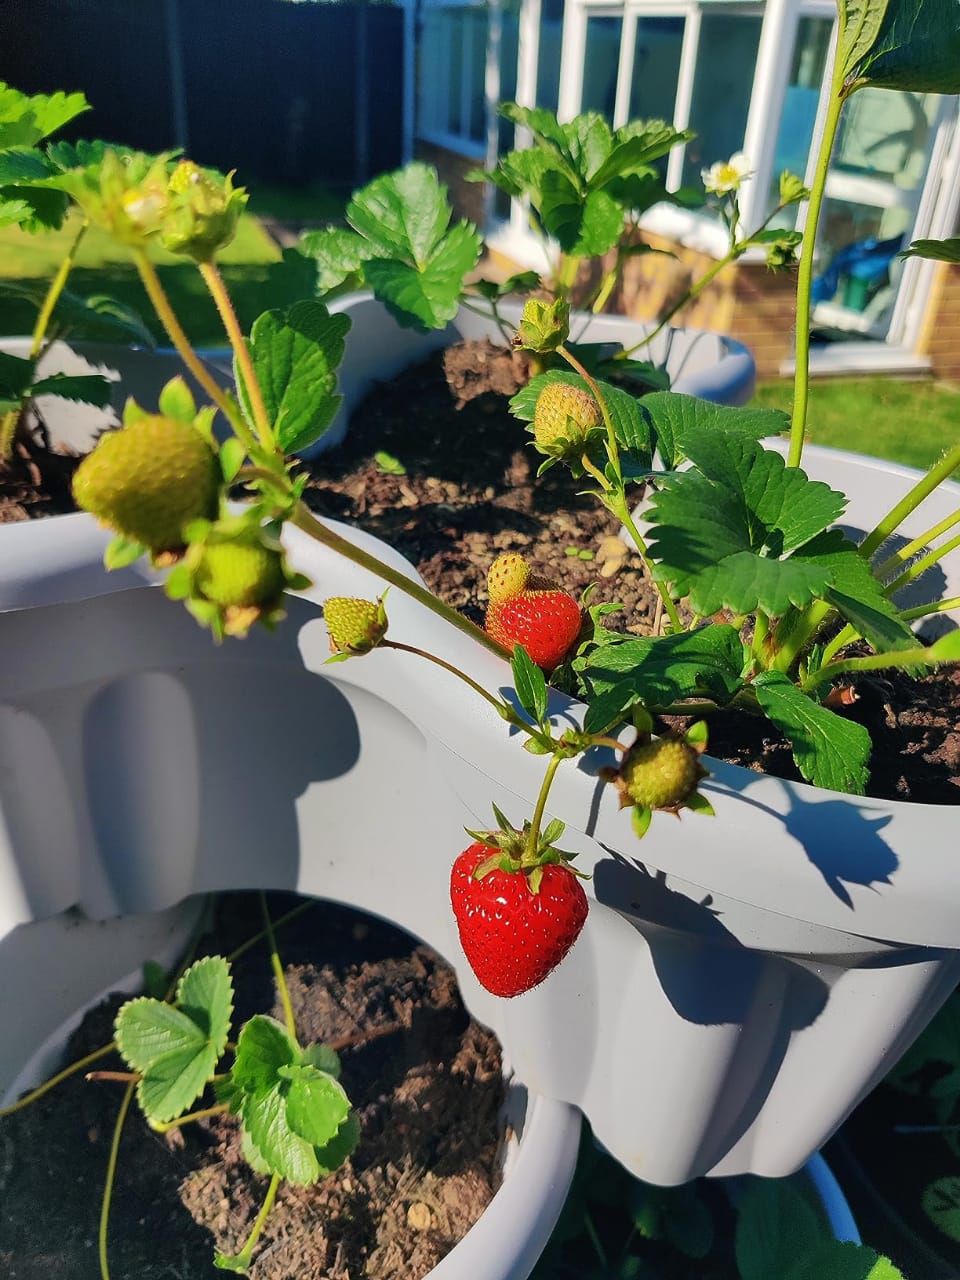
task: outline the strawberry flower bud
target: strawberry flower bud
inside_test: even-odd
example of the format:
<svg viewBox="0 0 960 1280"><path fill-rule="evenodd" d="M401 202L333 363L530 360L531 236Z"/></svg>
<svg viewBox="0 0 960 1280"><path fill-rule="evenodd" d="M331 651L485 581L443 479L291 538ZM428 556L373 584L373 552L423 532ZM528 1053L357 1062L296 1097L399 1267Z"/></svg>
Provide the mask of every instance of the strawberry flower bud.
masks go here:
<svg viewBox="0 0 960 1280"><path fill-rule="evenodd" d="M247 192L242 188L233 188L232 173L223 178L201 168L189 160L182 160L175 168L168 184L168 205L161 231L162 245L170 252L187 255L198 262L210 262L217 252L234 238L239 217L248 201Z"/></svg>
<svg viewBox="0 0 960 1280"><path fill-rule="evenodd" d="M524 307L517 333L512 341L515 347L541 353L555 351L567 338L569 331L569 305L560 299L548 303L537 299L528 299Z"/></svg>

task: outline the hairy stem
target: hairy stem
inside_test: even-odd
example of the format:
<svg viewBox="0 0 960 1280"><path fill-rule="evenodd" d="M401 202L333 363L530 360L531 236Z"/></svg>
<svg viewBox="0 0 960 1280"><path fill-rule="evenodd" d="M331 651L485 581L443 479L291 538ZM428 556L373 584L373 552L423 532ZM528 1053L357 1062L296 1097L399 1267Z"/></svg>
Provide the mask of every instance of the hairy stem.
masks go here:
<svg viewBox="0 0 960 1280"><path fill-rule="evenodd" d="M875 576L881 580L887 577L919 551L930 545L934 539L949 531L952 527L960 522L960 510L957 510L908 543L874 568Z"/></svg>
<svg viewBox="0 0 960 1280"><path fill-rule="evenodd" d="M220 387L196 354L171 305L154 266L144 251L134 250L134 259L139 275L153 307L181 360L213 402L224 414L237 435L248 449L255 443L252 435L234 399Z"/></svg>
<svg viewBox="0 0 960 1280"><path fill-rule="evenodd" d="M273 926L270 916L265 893L260 891L259 898L270 955L270 961L284 1014L285 1024L292 1038L296 1039L296 1026L288 988L278 950Z"/></svg>
<svg viewBox="0 0 960 1280"><path fill-rule="evenodd" d="M20 1111L39 1099L52 1089L78 1072L83 1070L115 1050L115 1043L111 1042L72 1063L6 1108L0 1109L0 1119Z"/></svg>
<svg viewBox="0 0 960 1280"><path fill-rule="evenodd" d="M115 1184L120 1142L124 1125L134 1096L135 1084L130 1083L126 1088L114 1127L108 1159L107 1169L105 1174L98 1231L98 1255L101 1280L110 1280L108 1253L108 1239L109 1221L113 1190Z"/></svg>
<svg viewBox="0 0 960 1280"><path fill-rule="evenodd" d="M535 863L537 847L540 836L540 829L548 796L554 777L563 757L559 753L553 755L548 765L540 788L525 847L521 860L521 866Z"/></svg>
<svg viewBox="0 0 960 1280"><path fill-rule="evenodd" d="M831 681L843 674L865 672L895 668L908 668L930 663L929 650L921 645L916 648L886 653L874 654L842 660L823 666L804 680L800 687L804 692L808 692L822 683Z"/></svg>
<svg viewBox="0 0 960 1280"><path fill-rule="evenodd" d="M957 535L941 546L933 549L926 555L917 560L903 573L884 588L884 593L889 596L921 575L960 545L960 535Z"/></svg>
<svg viewBox="0 0 960 1280"><path fill-rule="evenodd" d="M902 621L911 621L937 613L960 609L960 595L949 599L932 602L903 611L900 615Z"/></svg>
<svg viewBox="0 0 960 1280"><path fill-rule="evenodd" d="M861 556L868 557L879 547L920 504L923 500L960 467L960 443L957 443L920 479L898 504L894 506L858 547Z"/></svg>
<svg viewBox="0 0 960 1280"><path fill-rule="evenodd" d="M53 312L66 284L67 279L73 267L78 250L90 223L84 218L48 290L38 314L33 330L29 358L36 359L42 349Z"/></svg>
<svg viewBox="0 0 960 1280"><path fill-rule="evenodd" d="M411 645L384 639L376 646L415 655L433 663L461 680L502 715L506 712L513 712L510 707L490 693L468 675L452 664L429 652Z"/></svg>
<svg viewBox="0 0 960 1280"><path fill-rule="evenodd" d="M245 1273L252 1261L253 1254L274 1202L280 1182L280 1174L273 1173L272 1177L263 1203L249 1235L240 1252L232 1260L236 1265L232 1269L240 1271Z"/></svg>
<svg viewBox="0 0 960 1280"><path fill-rule="evenodd" d="M262 392L252 359L231 300L215 262L211 261L198 264L200 273L216 305L235 356L243 385L246 389L253 418L260 444L268 452L276 448Z"/></svg>
<svg viewBox="0 0 960 1280"><path fill-rule="evenodd" d="M835 62L823 134L810 193L797 279L796 334L796 360L790 441L787 466L798 467L802 454L807 418L809 395L811 296L817 233L830 162L844 99L841 60L838 53Z"/></svg>
<svg viewBox="0 0 960 1280"><path fill-rule="evenodd" d="M167 1122L151 1122L150 1126L155 1132L163 1134L193 1122L213 1116L227 1113L229 1109L229 1103L220 1103L210 1107L197 1110Z"/></svg>

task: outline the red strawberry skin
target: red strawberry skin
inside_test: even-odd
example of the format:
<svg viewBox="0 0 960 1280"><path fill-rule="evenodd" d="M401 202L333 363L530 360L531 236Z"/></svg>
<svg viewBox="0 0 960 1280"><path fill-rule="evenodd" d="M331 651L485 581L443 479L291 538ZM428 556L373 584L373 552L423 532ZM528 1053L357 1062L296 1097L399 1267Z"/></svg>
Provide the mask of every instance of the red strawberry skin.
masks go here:
<svg viewBox="0 0 960 1280"><path fill-rule="evenodd" d="M564 591L554 590L526 590L503 601L491 602L486 613L485 628L489 636L511 653L518 643L525 648L534 663L548 672L561 663L576 641L581 625L581 610L575 599Z"/></svg>
<svg viewBox="0 0 960 1280"><path fill-rule="evenodd" d="M529 888L526 874L495 869L479 880L472 877L477 866L498 851L477 842L461 853L454 863L451 876L451 900L464 953L477 979L486 990L499 997L515 997L539 985L566 956L582 930L588 911L587 899L579 880L567 867L555 863L543 866L539 891L535 894Z"/></svg>

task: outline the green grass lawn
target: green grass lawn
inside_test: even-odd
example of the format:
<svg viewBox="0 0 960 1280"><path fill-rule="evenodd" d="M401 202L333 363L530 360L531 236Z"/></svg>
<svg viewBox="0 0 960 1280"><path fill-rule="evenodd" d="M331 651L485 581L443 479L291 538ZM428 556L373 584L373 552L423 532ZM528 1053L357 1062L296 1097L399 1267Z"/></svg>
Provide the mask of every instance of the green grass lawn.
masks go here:
<svg viewBox="0 0 960 1280"><path fill-rule="evenodd" d="M283 304L308 294L307 276L281 261L280 252L254 215L242 216L235 240L223 252L218 261L244 328L248 330L255 317L270 306ZM154 316L128 252L97 228L90 228L83 240L67 288L80 295L106 294L137 310L162 346L169 342ZM164 286L191 340L198 346L225 346L226 338L216 310L194 265L157 249L152 253ZM74 235L76 223L70 220L61 231L32 237L14 227L0 228L0 279L47 282L52 278ZM36 312L28 303L0 296L0 337L31 332Z"/></svg>
<svg viewBox="0 0 960 1280"><path fill-rule="evenodd" d="M960 437L960 393L946 384L875 377L811 383L807 436L811 442L889 459L920 468L926 468ZM754 405L791 410L792 382L782 381L758 385Z"/></svg>

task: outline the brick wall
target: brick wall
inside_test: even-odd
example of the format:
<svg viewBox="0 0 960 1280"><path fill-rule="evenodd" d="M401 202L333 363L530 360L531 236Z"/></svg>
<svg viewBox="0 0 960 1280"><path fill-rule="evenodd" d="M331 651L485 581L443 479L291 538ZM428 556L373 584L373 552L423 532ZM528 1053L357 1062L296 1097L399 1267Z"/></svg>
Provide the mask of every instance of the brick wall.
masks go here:
<svg viewBox="0 0 960 1280"><path fill-rule="evenodd" d="M937 265L919 344L920 351L932 358L934 376L947 379L960 379L960 266L943 263Z"/></svg>

